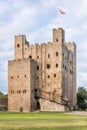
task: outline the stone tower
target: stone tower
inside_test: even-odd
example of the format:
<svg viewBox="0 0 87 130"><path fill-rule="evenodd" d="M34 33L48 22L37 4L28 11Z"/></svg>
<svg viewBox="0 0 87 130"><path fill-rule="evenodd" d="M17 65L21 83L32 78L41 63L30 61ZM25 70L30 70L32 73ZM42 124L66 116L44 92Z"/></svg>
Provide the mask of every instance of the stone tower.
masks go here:
<svg viewBox="0 0 87 130"><path fill-rule="evenodd" d="M26 39L25 35L21 35L15 36L15 60L13 61L9 61L8 64L8 110L11 111L21 111L28 112L33 111L39 109L43 111L64 111L70 107L72 107L76 105L76 47L75 43L65 43L65 33L63 29L61 28L57 28L59 29L53 29L53 41L46 44L46 43L30 45L29 44Z"/></svg>

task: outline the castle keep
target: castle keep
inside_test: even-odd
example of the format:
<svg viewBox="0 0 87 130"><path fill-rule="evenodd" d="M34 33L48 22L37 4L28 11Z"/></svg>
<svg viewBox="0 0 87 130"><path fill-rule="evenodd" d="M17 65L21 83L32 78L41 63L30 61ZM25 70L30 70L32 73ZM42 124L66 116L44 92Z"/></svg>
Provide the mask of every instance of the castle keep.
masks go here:
<svg viewBox="0 0 87 130"><path fill-rule="evenodd" d="M57 28L59 29L53 29L53 41L51 42L39 44L30 45L27 41L25 35L21 35L15 36L15 58L13 61L9 61L8 64L8 111L27 112L38 110L38 109L42 111L64 111L70 107L74 107L76 104L76 46L74 42L65 43L65 33L63 29L61 28Z"/></svg>

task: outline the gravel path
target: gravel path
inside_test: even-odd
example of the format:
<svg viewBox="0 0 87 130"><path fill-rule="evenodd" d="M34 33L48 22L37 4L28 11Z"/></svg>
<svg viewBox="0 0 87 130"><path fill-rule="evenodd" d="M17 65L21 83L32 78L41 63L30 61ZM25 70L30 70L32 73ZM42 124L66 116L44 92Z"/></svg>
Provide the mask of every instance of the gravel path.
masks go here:
<svg viewBox="0 0 87 130"><path fill-rule="evenodd" d="M84 111L75 111L71 112L67 112L67 114L72 114L79 115L83 115L87 116L87 110L86 112Z"/></svg>

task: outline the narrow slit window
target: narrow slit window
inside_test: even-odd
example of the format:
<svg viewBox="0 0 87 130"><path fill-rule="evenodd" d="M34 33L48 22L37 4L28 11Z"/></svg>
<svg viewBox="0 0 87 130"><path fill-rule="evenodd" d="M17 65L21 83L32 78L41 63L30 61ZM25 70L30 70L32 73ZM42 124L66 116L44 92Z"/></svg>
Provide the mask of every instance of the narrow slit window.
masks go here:
<svg viewBox="0 0 87 130"><path fill-rule="evenodd" d="M20 44L17 44L18 49L20 46Z"/></svg>
<svg viewBox="0 0 87 130"><path fill-rule="evenodd" d="M58 42L58 39L56 39L56 42Z"/></svg>
<svg viewBox="0 0 87 130"><path fill-rule="evenodd" d="M26 90L23 90L23 93L26 93Z"/></svg>
<svg viewBox="0 0 87 130"><path fill-rule="evenodd" d="M56 69L58 66L58 64L56 64Z"/></svg>
<svg viewBox="0 0 87 130"><path fill-rule="evenodd" d="M11 90L11 94L14 94L14 90Z"/></svg>
<svg viewBox="0 0 87 130"><path fill-rule="evenodd" d="M39 66L37 66L37 70L39 70Z"/></svg>
<svg viewBox="0 0 87 130"><path fill-rule="evenodd" d="M70 59L70 64L72 64L72 61Z"/></svg>
<svg viewBox="0 0 87 130"><path fill-rule="evenodd" d="M11 79L13 79L13 76L11 76Z"/></svg>
<svg viewBox="0 0 87 130"><path fill-rule="evenodd" d="M70 74L72 74L72 70L70 70Z"/></svg>
<svg viewBox="0 0 87 130"><path fill-rule="evenodd" d="M54 74L54 78L56 78L56 74Z"/></svg>
<svg viewBox="0 0 87 130"><path fill-rule="evenodd" d="M39 56L37 56L37 59L39 59Z"/></svg>
<svg viewBox="0 0 87 130"><path fill-rule="evenodd" d="M56 56L58 56L58 52L56 52Z"/></svg>
<svg viewBox="0 0 87 130"><path fill-rule="evenodd" d="M48 75L48 78L50 78L50 75Z"/></svg>
<svg viewBox="0 0 87 130"><path fill-rule="evenodd" d="M50 64L47 64L47 69L50 69Z"/></svg>
<svg viewBox="0 0 87 130"><path fill-rule="evenodd" d="M65 69L66 71L66 67L65 65Z"/></svg>
<svg viewBox="0 0 87 130"><path fill-rule="evenodd" d="M19 90L17 92L19 95L21 91Z"/></svg>
<svg viewBox="0 0 87 130"><path fill-rule="evenodd" d="M23 76L26 78L26 75Z"/></svg>
<svg viewBox="0 0 87 130"><path fill-rule="evenodd" d="M50 58L50 54L48 54L48 58Z"/></svg>

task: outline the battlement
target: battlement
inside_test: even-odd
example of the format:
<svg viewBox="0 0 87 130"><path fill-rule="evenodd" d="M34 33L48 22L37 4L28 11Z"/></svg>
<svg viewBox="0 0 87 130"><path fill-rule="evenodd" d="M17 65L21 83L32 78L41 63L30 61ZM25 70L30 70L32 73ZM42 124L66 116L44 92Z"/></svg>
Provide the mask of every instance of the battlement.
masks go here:
<svg viewBox="0 0 87 130"><path fill-rule="evenodd" d="M67 42L69 43L65 43L65 45L68 49L69 50L70 50L75 53L76 53L76 46L75 42Z"/></svg>
<svg viewBox="0 0 87 130"><path fill-rule="evenodd" d="M21 62L19 63L30 61L28 62L33 61L35 60L31 58L33 57L28 57L27 59L25 58L23 59L11 60L8 61L8 64L13 64L19 62Z"/></svg>
<svg viewBox="0 0 87 130"><path fill-rule="evenodd" d="M47 45L46 44L46 43L42 43L41 46Z"/></svg>
<svg viewBox="0 0 87 130"><path fill-rule="evenodd" d="M25 37L26 39L26 36L24 35L15 35L15 38Z"/></svg>
<svg viewBox="0 0 87 130"><path fill-rule="evenodd" d="M48 46L46 47L53 45L51 44L56 44L54 45L59 44L57 45L61 48L64 43L65 39L64 30L61 28L56 28L58 29L54 28L53 31L53 42L49 42L40 44L36 43L34 45L32 44L29 45L29 43L26 39L26 36L24 35L16 35L15 38L15 59L18 60L16 59L21 59L26 58L33 53L34 50L37 50L34 48L37 48L39 52L39 48L41 51L41 47L46 46ZM33 48L33 52L32 50Z"/></svg>
<svg viewBox="0 0 87 130"><path fill-rule="evenodd" d="M65 42L65 44L69 44L70 46L70 44L76 46L75 42Z"/></svg>
<svg viewBox="0 0 87 130"><path fill-rule="evenodd" d="M57 28L59 29L54 28L53 31L53 42L54 44L58 44L59 43L61 47L62 43L63 45L65 41L65 33L63 29L61 28Z"/></svg>
<svg viewBox="0 0 87 130"><path fill-rule="evenodd" d="M53 28L54 31L60 31L58 30L63 31L64 31L63 28Z"/></svg>

